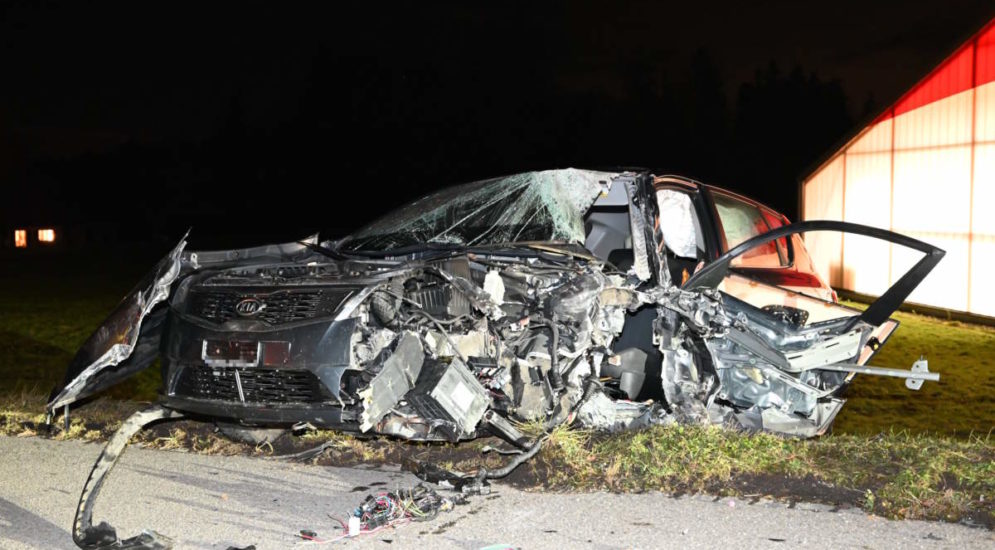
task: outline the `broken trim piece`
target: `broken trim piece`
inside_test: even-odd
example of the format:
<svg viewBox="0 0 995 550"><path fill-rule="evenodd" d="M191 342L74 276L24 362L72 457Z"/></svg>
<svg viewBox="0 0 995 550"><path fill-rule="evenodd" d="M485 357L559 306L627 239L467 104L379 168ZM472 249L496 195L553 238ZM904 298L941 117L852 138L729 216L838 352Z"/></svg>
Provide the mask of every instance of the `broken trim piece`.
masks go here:
<svg viewBox="0 0 995 550"><path fill-rule="evenodd" d="M633 271L640 281L648 281L652 275L649 263L650 254L647 244L646 220L641 216L633 215L637 210L637 204L641 195L638 183L638 176L628 175L618 178L617 183L624 184L630 205L630 233L632 241L633 259Z"/></svg>
<svg viewBox="0 0 995 550"><path fill-rule="evenodd" d="M135 301L139 310L137 316L125 330L123 336L125 340L111 344L101 356L88 365L73 379L67 383L55 397L51 399L46 408L51 413L90 395L92 390L88 391L90 379L107 368L118 365L130 357L138 343L142 322L155 306L169 297L171 284L179 277L181 270L181 257L189 230L173 250L157 266L157 271L150 287L135 289L111 315L108 320L112 319L128 301ZM89 345L91 341L95 341L100 345L99 339L114 336L98 330L84 346Z"/></svg>
<svg viewBox="0 0 995 550"><path fill-rule="evenodd" d="M391 410L415 385L423 366L425 355L421 342L415 333L405 332L398 339L395 348L389 352L383 362L382 369L371 381L366 389L358 393L359 397L363 400L364 408L360 418L360 429L364 432L368 431L383 419Z"/></svg>
<svg viewBox="0 0 995 550"><path fill-rule="evenodd" d="M122 540L118 539L115 529L109 524L103 521L95 527L92 523L93 509L97 497L110 471L115 465L132 437L149 424L164 419L178 419L184 417L182 413L159 405L155 405L147 409L133 413L112 436L96 461L82 491L75 515L73 527L73 540L78 547L88 550L104 549L166 550L172 547L172 540L153 531L146 530L139 535Z"/></svg>
<svg viewBox="0 0 995 550"><path fill-rule="evenodd" d="M925 359L921 359L914 364L911 370L877 367L843 363L811 367L812 370L823 370L850 373L855 373L887 377L902 378L911 381L919 382L916 388L909 385L909 389L918 390L922 385L922 381L929 381L938 382L941 374L928 371L928 364Z"/></svg>

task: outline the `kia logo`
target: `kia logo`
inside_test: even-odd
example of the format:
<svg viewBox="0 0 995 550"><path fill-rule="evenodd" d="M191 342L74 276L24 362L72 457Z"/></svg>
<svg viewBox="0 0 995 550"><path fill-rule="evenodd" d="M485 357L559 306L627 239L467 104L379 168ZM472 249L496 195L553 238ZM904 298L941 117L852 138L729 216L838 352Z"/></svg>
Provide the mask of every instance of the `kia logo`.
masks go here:
<svg viewBox="0 0 995 550"><path fill-rule="evenodd" d="M255 298L246 298L235 304L235 311L239 316L246 317L252 317L259 313L265 308L265 304Z"/></svg>

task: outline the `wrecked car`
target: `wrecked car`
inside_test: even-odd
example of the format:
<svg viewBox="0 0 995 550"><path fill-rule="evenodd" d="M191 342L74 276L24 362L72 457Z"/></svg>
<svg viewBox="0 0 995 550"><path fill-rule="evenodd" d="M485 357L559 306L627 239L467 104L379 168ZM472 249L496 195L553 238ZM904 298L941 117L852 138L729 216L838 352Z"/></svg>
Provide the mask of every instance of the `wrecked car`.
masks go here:
<svg viewBox="0 0 995 550"><path fill-rule="evenodd" d="M840 394L858 373L905 378L910 390L939 377L920 359L908 370L876 368L867 364L898 326L889 316L945 254L941 249L903 235L846 222L812 221L790 224L783 215L744 197L684 178L640 172L602 172L568 169L524 173L467 184L428 195L341 239L321 241L317 236L291 243L225 251L189 252L184 238L124 300L76 355L48 405L50 415L68 414L72 405L161 360L161 401L155 410L122 428L119 447L147 420L185 416L222 422L244 430L302 425L426 441L459 441L491 433L521 449L516 463L537 451L542 439L530 440L517 427L518 422L540 422L547 430L567 422L607 432L675 421L705 423L804 437L825 434L846 400ZM918 263L864 311L843 306L813 267L801 236L812 231L834 231L879 239L920 252ZM84 490L76 539L93 543L88 490ZM101 459L112 464L119 450Z"/></svg>

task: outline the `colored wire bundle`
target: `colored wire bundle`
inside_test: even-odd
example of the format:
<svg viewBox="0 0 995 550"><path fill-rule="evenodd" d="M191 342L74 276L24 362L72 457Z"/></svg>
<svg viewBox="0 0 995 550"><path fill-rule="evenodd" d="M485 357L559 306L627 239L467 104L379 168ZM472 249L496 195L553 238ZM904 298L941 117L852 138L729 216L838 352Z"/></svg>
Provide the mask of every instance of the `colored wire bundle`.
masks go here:
<svg viewBox="0 0 995 550"><path fill-rule="evenodd" d="M455 504L453 500L440 495L434 490L420 483L411 489L401 489L395 492L385 491L379 492L375 495L369 495L365 501L352 512L351 516L359 519L360 528L358 534L350 535L348 524L340 519L332 516L341 526L345 533L330 539L319 538L316 533L306 530L297 535L308 544L327 544L374 533L414 521L427 521L435 518L442 511L450 511Z"/></svg>

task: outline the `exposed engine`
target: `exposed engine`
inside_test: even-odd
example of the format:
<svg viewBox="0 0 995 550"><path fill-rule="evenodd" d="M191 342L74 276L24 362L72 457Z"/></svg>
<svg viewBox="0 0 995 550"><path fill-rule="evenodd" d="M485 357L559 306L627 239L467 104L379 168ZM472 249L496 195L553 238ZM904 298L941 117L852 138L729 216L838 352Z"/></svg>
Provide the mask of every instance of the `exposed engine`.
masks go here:
<svg viewBox="0 0 995 550"><path fill-rule="evenodd" d="M347 378L340 395L343 401L362 407L360 428L409 438L454 440L472 437L489 409L487 425L514 441L522 438L510 424L499 419L561 421L593 393L592 387L618 398L628 398L620 378L601 372L601 366L617 360L610 349L614 338L622 331L627 309L639 306L621 274L605 275L595 265L567 262L560 264L462 256L407 272L383 282L355 312L364 321L358 324L353 347L353 365L363 376Z"/></svg>
<svg viewBox="0 0 995 550"><path fill-rule="evenodd" d="M524 440L510 421L540 421L550 426L569 420L592 428L611 431L673 420L712 423L805 436L823 432L844 402L835 396L852 371L837 366L855 362L871 338L873 327L863 322L840 332L845 319L809 328L712 290L693 292L672 287L641 290L638 279L591 262L544 262L462 256L388 277L357 309L351 368L362 374L344 379L339 398L360 417L360 429L407 438L456 440L475 437L483 427L516 443ZM651 337L659 355L659 374L649 369L648 350L615 345L636 311L656 310Z"/></svg>

